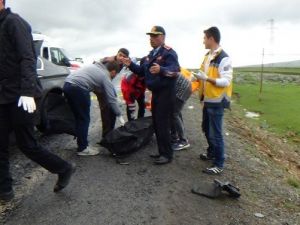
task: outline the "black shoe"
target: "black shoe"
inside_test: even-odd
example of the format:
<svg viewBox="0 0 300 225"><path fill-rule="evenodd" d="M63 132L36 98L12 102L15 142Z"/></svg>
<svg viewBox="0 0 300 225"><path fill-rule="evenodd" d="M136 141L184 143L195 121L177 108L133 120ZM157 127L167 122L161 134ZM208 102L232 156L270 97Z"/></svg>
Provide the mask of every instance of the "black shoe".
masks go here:
<svg viewBox="0 0 300 225"><path fill-rule="evenodd" d="M0 201L8 202L12 200L14 197L14 193L12 189L11 191L7 192L0 192Z"/></svg>
<svg viewBox="0 0 300 225"><path fill-rule="evenodd" d="M172 160L163 156L161 156L155 160L154 163L156 165L161 165L166 164L171 162Z"/></svg>
<svg viewBox="0 0 300 225"><path fill-rule="evenodd" d="M215 158L205 153L201 153L203 154L200 154L200 159L204 161L212 160Z"/></svg>
<svg viewBox="0 0 300 225"><path fill-rule="evenodd" d="M76 170L76 165L73 163L72 163L70 168L65 172L60 174L58 174L58 179L56 185L54 187L54 192L57 192L61 190L67 186L69 184L70 180L71 177Z"/></svg>
<svg viewBox="0 0 300 225"><path fill-rule="evenodd" d="M150 154L149 156L152 158L156 159L160 158L160 154Z"/></svg>

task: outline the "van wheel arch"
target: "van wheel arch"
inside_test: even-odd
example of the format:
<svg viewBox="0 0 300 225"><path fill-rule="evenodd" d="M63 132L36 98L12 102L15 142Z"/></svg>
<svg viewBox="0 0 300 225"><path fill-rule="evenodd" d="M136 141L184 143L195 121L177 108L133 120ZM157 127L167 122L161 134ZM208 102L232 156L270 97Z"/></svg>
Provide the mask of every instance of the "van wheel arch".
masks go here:
<svg viewBox="0 0 300 225"><path fill-rule="evenodd" d="M38 102L38 122L36 126L39 131L44 133L47 132L47 131L49 127L49 122L48 118L49 104L48 106L49 99L52 94L63 95L63 90L59 87L58 87L46 91Z"/></svg>

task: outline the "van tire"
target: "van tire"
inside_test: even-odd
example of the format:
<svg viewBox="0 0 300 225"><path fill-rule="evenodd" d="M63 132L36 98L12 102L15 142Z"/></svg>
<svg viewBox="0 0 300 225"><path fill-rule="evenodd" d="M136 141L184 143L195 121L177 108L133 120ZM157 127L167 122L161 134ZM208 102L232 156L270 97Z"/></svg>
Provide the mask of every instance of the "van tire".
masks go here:
<svg viewBox="0 0 300 225"><path fill-rule="evenodd" d="M73 114L70 109L65 98L64 99L63 93L61 89L55 89L46 93L39 103L39 115L40 117L38 125L36 126L39 131L43 133L49 134L54 133L65 133L75 135L75 120Z"/></svg>
<svg viewBox="0 0 300 225"><path fill-rule="evenodd" d="M51 93L58 93L56 94L62 93L62 90L56 89L52 90L51 90L45 93L42 98L38 101L38 123L36 126L39 131L43 133L47 132L47 130L49 126L49 122L47 113L48 109L48 99L50 94L51 96Z"/></svg>

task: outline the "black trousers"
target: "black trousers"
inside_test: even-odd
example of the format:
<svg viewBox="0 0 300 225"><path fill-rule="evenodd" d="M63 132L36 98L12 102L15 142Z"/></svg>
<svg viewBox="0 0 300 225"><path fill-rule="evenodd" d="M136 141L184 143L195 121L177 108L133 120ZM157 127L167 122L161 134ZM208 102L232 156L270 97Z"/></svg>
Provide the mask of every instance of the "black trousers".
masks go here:
<svg viewBox="0 0 300 225"><path fill-rule="evenodd" d="M174 103L175 97L174 92L172 88L168 88L158 91L152 91L152 114L154 129L157 141L158 146L159 154L169 159L173 159L173 151L171 145L171 121Z"/></svg>
<svg viewBox="0 0 300 225"><path fill-rule="evenodd" d="M34 113L29 113L24 111L22 107L17 107L17 102L9 104L1 104L0 107L0 192L6 192L12 190L12 179L9 170L9 134L14 131L16 138L17 144L19 148L27 157L40 165L52 173L56 174L65 172L71 165L67 162L54 154L46 150L39 146L34 135Z"/></svg>
<svg viewBox="0 0 300 225"><path fill-rule="evenodd" d="M135 100L138 104L138 113L137 118L141 118L144 117L145 111L145 96L143 93L141 96L135 99L135 97L133 97L132 102L131 104L127 104L126 107L127 117L128 121L131 121L135 119L133 115L134 115L136 111Z"/></svg>
<svg viewBox="0 0 300 225"><path fill-rule="evenodd" d="M102 125L102 138L106 136L107 133L114 129L116 120L116 116L106 99L105 95L103 94L96 93L96 94L98 101L100 110Z"/></svg>

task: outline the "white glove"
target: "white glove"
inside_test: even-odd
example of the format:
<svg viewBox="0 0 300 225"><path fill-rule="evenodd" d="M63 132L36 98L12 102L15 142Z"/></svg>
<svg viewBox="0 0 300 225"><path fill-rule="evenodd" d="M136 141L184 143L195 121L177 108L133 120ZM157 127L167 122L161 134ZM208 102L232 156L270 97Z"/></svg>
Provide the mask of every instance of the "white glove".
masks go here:
<svg viewBox="0 0 300 225"><path fill-rule="evenodd" d="M208 76L202 71L200 69L198 73L192 73L194 77L195 77L199 80L205 80L203 81L207 80Z"/></svg>
<svg viewBox="0 0 300 225"><path fill-rule="evenodd" d="M191 74L189 81L190 79L190 82L198 81L198 80L194 75L192 72L192 76Z"/></svg>
<svg viewBox="0 0 300 225"><path fill-rule="evenodd" d="M118 116L117 118L121 126L124 126L125 122L123 116L121 115L122 116Z"/></svg>
<svg viewBox="0 0 300 225"><path fill-rule="evenodd" d="M29 113L33 113L36 109L36 105L33 97L21 96L19 99L18 103L18 107L23 106L23 109Z"/></svg>

